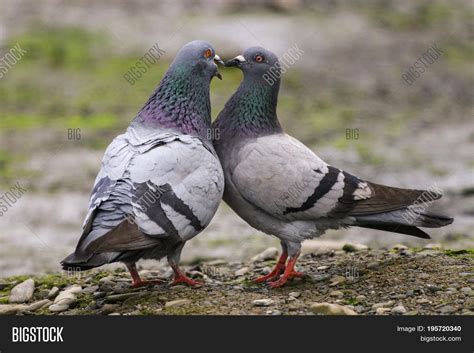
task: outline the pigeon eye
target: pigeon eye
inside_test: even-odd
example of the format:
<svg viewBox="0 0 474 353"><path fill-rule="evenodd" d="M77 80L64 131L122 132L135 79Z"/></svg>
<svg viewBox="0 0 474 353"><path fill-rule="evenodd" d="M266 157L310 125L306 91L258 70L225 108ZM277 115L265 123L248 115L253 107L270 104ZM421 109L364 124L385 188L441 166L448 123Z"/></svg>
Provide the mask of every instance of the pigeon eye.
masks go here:
<svg viewBox="0 0 474 353"><path fill-rule="evenodd" d="M207 59L211 57L212 55L212 51L211 49L207 49L206 51L205 49L203 56Z"/></svg>
<svg viewBox="0 0 474 353"><path fill-rule="evenodd" d="M255 61L258 63L260 63L264 61L264 57L261 55L256 55L255 57Z"/></svg>

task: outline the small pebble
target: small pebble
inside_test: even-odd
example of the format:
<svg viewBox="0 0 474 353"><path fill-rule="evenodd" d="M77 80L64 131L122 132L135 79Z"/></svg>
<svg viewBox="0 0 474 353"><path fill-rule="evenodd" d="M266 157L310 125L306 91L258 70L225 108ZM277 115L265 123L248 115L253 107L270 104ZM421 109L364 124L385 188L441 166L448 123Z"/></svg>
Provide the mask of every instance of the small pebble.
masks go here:
<svg viewBox="0 0 474 353"><path fill-rule="evenodd" d="M24 303L29 301L32 299L35 287L35 283L33 279L30 278L21 283L17 285L11 290L9 298L9 302L12 303Z"/></svg>
<svg viewBox="0 0 474 353"><path fill-rule="evenodd" d="M274 302L274 300L270 299L257 299L252 302L254 306L269 306L273 304Z"/></svg>
<svg viewBox="0 0 474 353"><path fill-rule="evenodd" d="M407 311L403 305L399 305L392 308L391 313L394 314L403 314L407 312Z"/></svg>
<svg viewBox="0 0 474 353"><path fill-rule="evenodd" d="M191 300L187 299L180 299L178 300L170 301L165 303L165 308L168 308L172 307L188 305L190 302L191 304Z"/></svg>
<svg viewBox="0 0 474 353"><path fill-rule="evenodd" d="M329 295L333 297L335 297L342 298L344 295L344 293L340 291L331 291Z"/></svg>

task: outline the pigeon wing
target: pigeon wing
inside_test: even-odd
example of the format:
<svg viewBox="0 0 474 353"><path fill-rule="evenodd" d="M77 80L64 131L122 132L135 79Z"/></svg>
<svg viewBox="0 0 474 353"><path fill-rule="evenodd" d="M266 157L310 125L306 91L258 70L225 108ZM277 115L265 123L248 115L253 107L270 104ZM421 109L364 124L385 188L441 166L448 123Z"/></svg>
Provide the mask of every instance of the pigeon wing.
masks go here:
<svg viewBox="0 0 474 353"><path fill-rule="evenodd" d="M299 141L287 135L277 134L257 138L245 144L239 151L232 177L232 181L245 199L260 208L276 217L286 220L311 219L334 216L338 214L348 213L353 203L359 200L370 198L372 193L366 182L327 164Z"/></svg>

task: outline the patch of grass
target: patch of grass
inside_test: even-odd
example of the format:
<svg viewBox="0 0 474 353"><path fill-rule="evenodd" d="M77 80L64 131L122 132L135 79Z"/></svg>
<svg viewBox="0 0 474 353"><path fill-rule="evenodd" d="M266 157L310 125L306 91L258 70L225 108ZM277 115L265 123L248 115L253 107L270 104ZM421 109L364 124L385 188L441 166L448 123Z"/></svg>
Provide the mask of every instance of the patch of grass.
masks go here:
<svg viewBox="0 0 474 353"><path fill-rule="evenodd" d="M448 256L454 257L455 256L467 256L471 258L474 258L474 249L470 249L454 250L446 249L448 250L444 250L444 254Z"/></svg>
<svg viewBox="0 0 474 353"><path fill-rule="evenodd" d="M60 274L49 274L45 275L35 278L35 282L39 288L43 288L50 289L54 287L62 288L77 283L77 278L69 277L64 274L58 273Z"/></svg>
<svg viewBox="0 0 474 353"><path fill-rule="evenodd" d="M355 298L351 297L344 300L344 301L346 305L354 305L354 306L359 304L359 301Z"/></svg>

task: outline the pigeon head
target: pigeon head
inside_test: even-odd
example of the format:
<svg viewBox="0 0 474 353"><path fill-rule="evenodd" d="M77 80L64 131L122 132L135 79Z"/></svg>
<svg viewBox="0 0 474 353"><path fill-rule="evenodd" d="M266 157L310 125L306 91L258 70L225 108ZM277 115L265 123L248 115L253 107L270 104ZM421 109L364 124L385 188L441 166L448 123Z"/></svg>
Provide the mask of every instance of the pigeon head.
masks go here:
<svg viewBox="0 0 474 353"><path fill-rule="evenodd" d="M226 67L237 67L243 71L244 75L256 79L261 79L265 80L266 76L271 74L271 77L280 77L280 67L278 57L272 52L258 46L256 47L252 47L248 49L242 54L230 60L225 63Z"/></svg>
<svg viewBox="0 0 474 353"><path fill-rule="evenodd" d="M209 139L208 133L211 122L210 83L214 76L221 78L216 63L224 64L213 48L207 41L195 40L183 46L178 53L156 89L142 108L132 124L146 125L150 128L159 128L176 130L182 133L194 135Z"/></svg>
<svg viewBox="0 0 474 353"><path fill-rule="evenodd" d="M243 137L250 137L261 136L270 134L281 133L282 129L278 120L276 111L277 105L280 82L280 66L277 56L273 53L261 47L251 47L242 54L226 62L226 67L236 67L242 70L244 74L244 78L236 91L226 104L223 110L219 115L213 126L218 129L225 138Z"/></svg>
<svg viewBox="0 0 474 353"><path fill-rule="evenodd" d="M184 69L185 68L190 69L197 74L202 74L210 80L215 76L222 80L222 78L218 70L217 63L224 65L224 64L220 57L216 54L214 49L210 43L202 40L195 40L184 45L177 54L171 66L172 67Z"/></svg>

